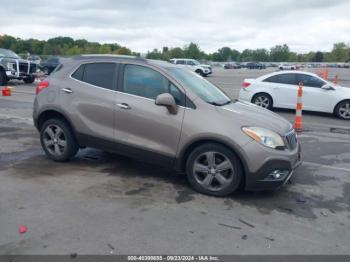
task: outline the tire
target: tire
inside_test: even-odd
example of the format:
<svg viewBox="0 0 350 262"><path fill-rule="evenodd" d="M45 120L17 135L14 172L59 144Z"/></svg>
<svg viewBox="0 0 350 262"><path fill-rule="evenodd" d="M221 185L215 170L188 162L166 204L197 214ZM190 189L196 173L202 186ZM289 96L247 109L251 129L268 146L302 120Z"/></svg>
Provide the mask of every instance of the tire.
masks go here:
<svg viewBox="0 0 350 262"><path fill-rule="evenodd" d="M267 109L271 110L273 107L273 101L270 95L269 95L265 93L259 93L255 95L254 96L252 99L252 103Z"/></svg>
<svg viewBox="0 0 350 262"><path fill-rule="evenodd" d="M203 71L198 69L198 70L195 71L196 73L202 76L204 76Z"/></svg>
<svg viewBox="0 0 350 262"><path fill-rule="evenodd" d="M0 86L4 86L7 85L8 81L8 80L7 76L5 72L6 71L0 70Z"/></svg>
<svg viewBox="0 0 350 262"><path fill-rule="evenodd" d="M346 100L341 102L336 106L335 111L335 113L338 118L346 120L350 120L350 100Z"/></svg>
<svg viewBox="0 0 350 262"><path fill-rule="evenodd" d="M35 77L32 75L27 78L24 78L23 80L26 84L30 84L34 82L35 81Z"/></svg>
<svg viewBox="0 0 350 262"><path fill-rule="evenodd" d="M186 173L188 181L197 192L214 196L225 196L234 192L239 189L243 178L243 169L240 161L236 155L230 150L224 146L214 143L208 143L199 146L192 151L187 160L186 165ZM222 165L222 171L219 170L221 163ZM213 159L215 161L210 161L209 159Z"/></svg>
<svg viewBox="0 0 350 262"><path fill-rule="evenodd" d="M78 151L79 147L74 136L72 131L68 124L63 120L54 118L46 121L43 125L40 130L40 139L42 147L47 156L51 159L55 161L62 162L70 160Z"/></svg>

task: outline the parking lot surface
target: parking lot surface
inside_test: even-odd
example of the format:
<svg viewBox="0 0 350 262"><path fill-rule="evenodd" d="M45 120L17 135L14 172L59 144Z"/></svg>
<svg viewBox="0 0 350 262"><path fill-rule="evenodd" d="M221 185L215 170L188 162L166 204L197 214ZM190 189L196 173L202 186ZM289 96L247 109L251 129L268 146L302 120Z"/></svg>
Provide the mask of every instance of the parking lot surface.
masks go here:
<svg viewBox="0 0 350 262"><path fill-rule="evenodd" d="M41 149L38 134L33 125L31 117L35 85L25 85L14 81L12 97L0 97L0 254L175 254L350 254L350 122L335 118L331 115L304 112L303 118L304 130L299 136L303 148L304 163L295 173L290 183L278 190L267 192L238 192L229 197L219 198L205 196L193 191L183 175L175 174L171 171L116 155L88 148L80 151L77 157L67 163L56 163L46 158ZM208 78L233 98L237 98L243 79L260 76L275 69L257 70L226 70L214 67L214 74ZM330 78L337 74L343 85L350 86L350 69L330 69ZM294 117L294 111L276 110L274 111L292 122ZM29 230L24 234L18 234L19 225L26 225Z"/></svg>

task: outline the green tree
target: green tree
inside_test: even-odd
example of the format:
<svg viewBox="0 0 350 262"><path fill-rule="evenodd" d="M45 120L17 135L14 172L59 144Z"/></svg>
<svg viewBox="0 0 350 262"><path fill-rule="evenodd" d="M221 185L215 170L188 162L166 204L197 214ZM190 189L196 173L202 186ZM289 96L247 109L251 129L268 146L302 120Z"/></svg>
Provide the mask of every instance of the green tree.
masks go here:
<svg viewBox="0 0 350 262"><path fill-rule="evenodd" d="M283 62L288 61L290 51L288 46L285 44L283 45L276 45L276 46L271 48L270 53L270 60L273 62Z"/></svg>
<svg viewBox="0 0 350 262"><path fill-rule="evenodd" d="M331 54L333 57L334 61L341 62L345 62L349 60L349 48L345 43L341 42L342 43L335 43L331 52Z"/></svg>
<svg viewBox="0 0 350 262"><path fill-rule="evenodd" d="M186 58L197 59L201 59L201 52L197 44L191 42L186 48L185 46L185 54Z"/></svg>
<svg viewBox="0 0 350 262"><path fill-rule="evenodd" d="M316 62L323 62L324 56L322 52L318 51L315 53L315 55L313 61Z"/></svg>

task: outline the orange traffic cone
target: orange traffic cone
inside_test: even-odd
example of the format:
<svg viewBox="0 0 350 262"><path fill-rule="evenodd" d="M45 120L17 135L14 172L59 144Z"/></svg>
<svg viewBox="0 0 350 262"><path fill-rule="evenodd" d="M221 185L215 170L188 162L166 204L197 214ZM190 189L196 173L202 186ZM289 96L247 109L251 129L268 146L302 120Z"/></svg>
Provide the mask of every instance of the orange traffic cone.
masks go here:
<svg viewBox="0 0 350 262"><path fill-rule="evenodd" d="M295 118L294 125L295 130L299 132L302 131L302 96L303 90L302 92L303 83L301 82L299 82L298 93L297 99L296 114Z"/></svg>
<svg viewBox="0 0 350 262"><path fill-rule="evenodd" d="M337 85L338 83L338 75L335 75L335 77L333 81L333 83Z"/></svg>
<svg viewBox="0 0 350 262"><path fill-rule="evenodd" d="M7 86L5 86L2 90L2 96L11 96L11 89Z"/></svg>

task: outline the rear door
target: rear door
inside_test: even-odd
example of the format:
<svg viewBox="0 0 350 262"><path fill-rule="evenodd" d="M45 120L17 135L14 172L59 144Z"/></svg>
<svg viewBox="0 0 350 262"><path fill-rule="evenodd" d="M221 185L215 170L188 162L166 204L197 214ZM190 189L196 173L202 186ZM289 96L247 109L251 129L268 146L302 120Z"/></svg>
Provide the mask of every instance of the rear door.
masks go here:
<svg viewBox="0 0 350 262"><path fill-rule="evenodd" d="M181 87L177 87L172 83L161 73L154 68L148 66L132 64L125 64L121 70L120 89L116 98L116 141L125 146L125 150L129 150L129 154L139 157L145 160L154 161L162 165L172 165L176 155L185 110L184 106L185 100L185 95ZM155 100L158 95L164 93L170 93L174 96L179 108L178 113L174 115L169 113L166 107L156 105Z"/></svg>
<svg viewBox="0 0 350 262"><path fill-rule="evenodd" d="M296 107L297 95L298 83L297 79L296 74L292 73L283 73L266 78L263 82L267 84L271 90L273 94L273 102L275 107L289 108L293 109Z"/></svg>
<svg viewBox="0 0 350 262"><path fill-rule="evenodd" d="M115 92L117 64L109 62L84 63L78 67L75 72L62 83L61 96L61 106L66 112L78 133L86 138L98 138L110 141L114 141L114 132Z"/></svg>

